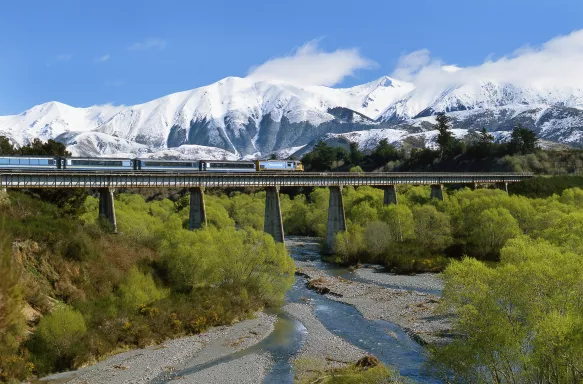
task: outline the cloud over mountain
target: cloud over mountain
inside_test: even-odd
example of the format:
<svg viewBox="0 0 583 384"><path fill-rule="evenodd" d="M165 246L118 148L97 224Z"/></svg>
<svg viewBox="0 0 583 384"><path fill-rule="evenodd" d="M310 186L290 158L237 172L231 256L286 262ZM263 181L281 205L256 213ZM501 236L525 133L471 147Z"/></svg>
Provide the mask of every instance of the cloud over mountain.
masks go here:
<svg viewBox="0 0 583 384"><path fill-rule="evenodd" d="M250 69L248 76L254 80L280 81L303 85L317 85L332 86L341 82L345 77L353 75L356 70L369 68L376 63L361 56L357 49L341 49L331 52L326 52L319 48L318 41L314 40L307 43L288 56L273 58L262 64Z"/></svg>
<svg viewBox="0 0 583 384"><path fill-rule="evenodd" d="M427 90L453 87L478 81L487 81L531 87L537 89L541 89L549 87L560 88L583 88L583 30L578 30L568 35L556 37L538 47L531 47L519 49L511 54L495 60L487 60L481 65L459 68L445 65L440 60L432 59L429 51L425 49L413 52L401 58L392 76L397 78L413 82L417 88L422 88Z"/></svg>

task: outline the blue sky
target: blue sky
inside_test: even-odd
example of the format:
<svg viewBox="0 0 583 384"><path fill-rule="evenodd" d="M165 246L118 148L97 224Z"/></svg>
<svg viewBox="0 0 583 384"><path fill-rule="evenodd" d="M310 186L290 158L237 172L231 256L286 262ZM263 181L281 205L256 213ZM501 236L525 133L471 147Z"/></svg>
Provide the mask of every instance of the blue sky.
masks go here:
<svg viewBox="0 0 583 384"><path fill-rule="evenodd" d="M0 2L0 115L19 113L37 104L54 100L75 106L110 103L130 105L143 102L175 92L208 84L227 76L246 76L251 68L274 58L289 55L308 42L318 39L318 49L325 52L357 48L359 56L375 63L367 69L355 68L351 76L342 76L335 86L350 86L393 73L400 57L415 50L426 49L445 63L466 66L478 65L489 59L500 57L526 46L537 46L555 37L583 28L583 0L499 0L341 1L305 0L285 1L180 1L176 0L156 1L104 0L93 2L70 0L50 1L15 0Z"/></svg>

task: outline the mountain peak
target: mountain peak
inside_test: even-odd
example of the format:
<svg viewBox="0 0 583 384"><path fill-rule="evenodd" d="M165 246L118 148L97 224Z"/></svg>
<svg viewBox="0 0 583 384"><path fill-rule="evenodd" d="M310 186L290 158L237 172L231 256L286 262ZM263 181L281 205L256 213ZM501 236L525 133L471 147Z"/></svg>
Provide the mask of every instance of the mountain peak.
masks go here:
<svg viewBox="0 0 583 384"><path fill-rule="evenodd" d="M438 112L446 112L453 118L455 128L487 127L492 130L508 130L519 121L539 131L543 138L583 144L583 90L537 84L530 86L475 79L453 86L419 86L384 75L373 81L348 88L333 88L322 86L305 86L283 82L231 76L205 86L169 95L135 106L116 106L108 105L77 108L55 101L38 105L18 115L0 117L0 134L21 145L35 138L60 140L80 155L114 155L119 152L139 154L175 151L184 146L197 145L228 151L237 156L262 156L304 146L329 134L404 126L406 130L420 131L431 127L430 116Z"/></svg>

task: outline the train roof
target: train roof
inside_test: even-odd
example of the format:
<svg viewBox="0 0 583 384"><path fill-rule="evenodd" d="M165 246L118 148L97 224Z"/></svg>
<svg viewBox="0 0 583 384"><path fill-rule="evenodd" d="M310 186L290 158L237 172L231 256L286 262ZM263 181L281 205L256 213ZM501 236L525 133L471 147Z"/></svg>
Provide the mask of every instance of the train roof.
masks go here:
<svg viewBox="0 0 583 384"><path fill-rule="evenodd" d="M95 160L99 161L103 160L120 161L130 161L134 159L128 158L106 157L64 157L65 159L78 160Z"/></svg>
<svg viewBox="0 0 583 384"><path fill-rule="evenodd" d="M53 159L59 156L45 155L4 155L0 154L0 158L48 158Z"/></svg>
<svg viewBox="0 0 583 384"><path fill-rule="evenodd" d="M199 160L200 162L221 163L247 163L254 164L254 161L250 160L232 161L234 160Z"/></svg>

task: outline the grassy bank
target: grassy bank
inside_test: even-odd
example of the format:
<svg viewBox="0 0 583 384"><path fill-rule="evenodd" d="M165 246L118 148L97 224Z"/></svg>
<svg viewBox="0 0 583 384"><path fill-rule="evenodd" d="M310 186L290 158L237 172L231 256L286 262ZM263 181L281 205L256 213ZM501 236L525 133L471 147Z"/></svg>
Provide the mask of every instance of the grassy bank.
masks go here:
<svg viewBox="0 0 583 384"><path fill-rule="evenodd" d="M71 369L126 348L141 347L173 337L201 332L211 326L226 324L250 316L255 311L269 305L278 305L293 280L293 262L282 245L275 243L271 237L248 226L240 230L235 230L233 221L224 207L219 204L209 206L212 225L206 229L193 232L184 229L185 207L167 200L146 203L140 195L119 195L116 202L120 234L112 235L103 230L97 216L97 200L88 196L81 216L65 216L62 209L25 194L11 192L9 196L1 195L0 215L2 247L2 275L7 276L0 285L0 297L7 297L6 305L2 299L1 331L0 376L1 381L20 380L32 375Z"/></svg>

